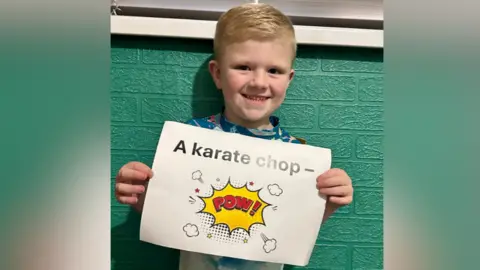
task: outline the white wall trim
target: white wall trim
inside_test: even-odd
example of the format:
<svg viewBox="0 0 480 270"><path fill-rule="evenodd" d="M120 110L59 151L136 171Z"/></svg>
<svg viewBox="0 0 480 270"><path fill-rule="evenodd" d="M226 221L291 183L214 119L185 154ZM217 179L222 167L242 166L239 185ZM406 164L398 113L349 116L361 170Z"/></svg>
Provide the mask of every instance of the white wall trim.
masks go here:
<svg viewBox="0 0 480 270"><path fill-rule="evenodd" d="M214 35L216 22L212 21L180 19L141 17L111 15L111 34L118 35L152 36L159 37L173 37L199 39L213 39ZM383 48L383 30L356 29L350 28L317 27L313 26L295 26L296 35L298 44L338 46L358 47L379 48Z"/></svg>

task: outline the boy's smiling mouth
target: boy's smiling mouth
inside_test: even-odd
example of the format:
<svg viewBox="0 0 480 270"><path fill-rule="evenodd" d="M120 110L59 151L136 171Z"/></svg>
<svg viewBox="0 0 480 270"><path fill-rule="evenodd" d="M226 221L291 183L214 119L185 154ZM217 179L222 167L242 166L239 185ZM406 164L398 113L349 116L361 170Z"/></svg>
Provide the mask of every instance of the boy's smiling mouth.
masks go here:
<svg viewBox="0 0 480 270"><path fill-rule="evenodd" d="M242 94L243 97L247 99L252 101L261 102L265 101L271 97L261 96L252 95Z"/></svg>

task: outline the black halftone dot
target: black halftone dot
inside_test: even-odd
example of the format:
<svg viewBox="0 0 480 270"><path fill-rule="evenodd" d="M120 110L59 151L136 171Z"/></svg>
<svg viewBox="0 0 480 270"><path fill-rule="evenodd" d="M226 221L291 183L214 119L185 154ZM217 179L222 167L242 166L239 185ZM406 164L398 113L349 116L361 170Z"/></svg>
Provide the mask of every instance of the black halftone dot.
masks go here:
<svg viewBox="0 0 480 270"><path fill-rule="evenodd" d="M210 238L219 242L225 243L229 243L230 242L230 238L228 232L227 226L222 224L212 226L214 222L214 217L208 214L201 214L200 220L201 218L202 227L205 231L205 232Z"/></svg>
<svg viewBox="0 0 480 270"><path fill-rule="evenodd" d="M202 224L203 224L208 227L209 227L213 224L214 220L213 216L212 216L209 214L201 214L201 216Z"/></svg>
<svg viewBox="0 0 480 270"><path fill-rule="evenodd" d="M209 214L201 213L203 214L199 214L199 218L200 216L202 230L207 234L210 233L210 227L213 223L214 221L213 217Z"/></svg>
<svg viewBox="0 0 480 270"><path fill-rule="evenodd" d="M219 225L217 225L213 227L215 235L217 236L217 240L223 243L230 243L230 239L227 226L223 224Z"/></svg>
<svg viewBox="0 0 480 270"><path fill-rule="evenodd" d="M232 242L239 243L244 243L244 239L248 239L249 237L245 230L241 229L236 229L238 230L234 230L231 235Z"/></svg>
<svg viewBox="0 0 480 270"><path fill-rule="evenodd" d="M217 227L217 232L220 236L221 240L225 243L228 243L229 241L228 227L225 225L221 225Z"/></svg>
<svg viewBox="0 0 480 270"><path fill-rule="evenodd" d="M253 225L250 230L250 234L252 237L258 233L259 225Z"/></svg>

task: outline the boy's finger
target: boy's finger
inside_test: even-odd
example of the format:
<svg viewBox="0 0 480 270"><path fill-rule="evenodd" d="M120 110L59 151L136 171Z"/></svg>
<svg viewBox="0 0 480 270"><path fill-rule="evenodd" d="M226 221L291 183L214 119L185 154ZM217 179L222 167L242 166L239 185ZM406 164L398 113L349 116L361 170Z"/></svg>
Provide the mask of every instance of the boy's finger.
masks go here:
<svg viewBox="0 0 480 270"><path fill-rule="evenodd" d="M332 203L339 205L347 205L351 203L352 201L352 197L348 196L350 197L329 197L329 201Z"/></svg>
<svg viewBox="0 0 480 270"><path fill-rule="evenodd" d="M343 186L348 184L344 179L342 176L333 176L335 177L325 178L317 178L317 184L316 182L317 188L328 188L338 186Z"/></svg>
<svg viewBox="0 0 480 270"><path fill-rule="evenodd" d="M316 178L319 179L327 178L343 174L345 172L342 170L337 168L333 168L328 170Z"/></svg>
<svg viewBox="0 0 480 270"><path fill-rule="evenodd" d="M149 178L147 173L129 168L125 167L118 172L117 177L116 176L117 181L121 182L136 181L143 181L148 179Z"/></svg>
<svg viewBox="0 0 480 270"><path fill-rule="evenodd" d="M149 178L153 177L153 172L150 167L143 163L134 161L127 164L125 167L131 169L145 173L148 177Z"/></svg>
<svg viewBox="0 0 480 270"><path fill-rule="evenodd" d="M322 194L329 196L337 196L342 197L349 196L351 193L350 189L348 187L344 186L336 186L338 187L323 188L319 189L319 192Z"/></svg>
<svg viewBox="0 0 480 270"><path fill-rule="evenodd" d="M120 203L125 204L132 205L137 203L138 202L138 198L137 197L125 196L117 196L117 199Z"/></svg>
<svg viewBox="0 0 480 270"><path fill-rule="evenodd" d="M118 182L120 183L116 183L116 192L123 195L136 194L140 194L144 192L145 191L145 187L142 185L134 185Z"/></svg>

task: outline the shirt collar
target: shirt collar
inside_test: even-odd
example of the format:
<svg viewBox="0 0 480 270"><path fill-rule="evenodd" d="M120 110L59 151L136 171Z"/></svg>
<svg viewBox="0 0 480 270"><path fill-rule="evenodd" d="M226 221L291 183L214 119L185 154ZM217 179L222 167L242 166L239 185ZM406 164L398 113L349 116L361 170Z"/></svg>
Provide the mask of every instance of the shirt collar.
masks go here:
<svg viewBox="0 0 480 270"><path fill-rule="evenodd" d="M273 127L272 129L256 129L246 128L242 126L235 124L226 119L222 109L222 113L218 114L216 118L218 124L219 123L223 131L233 133L238 133L244 135L255 137L260 137L266 139L272 139L279 138L282 134L280 127L280 122L278 117L274 116L270 116L269 120Z"/></svg>

